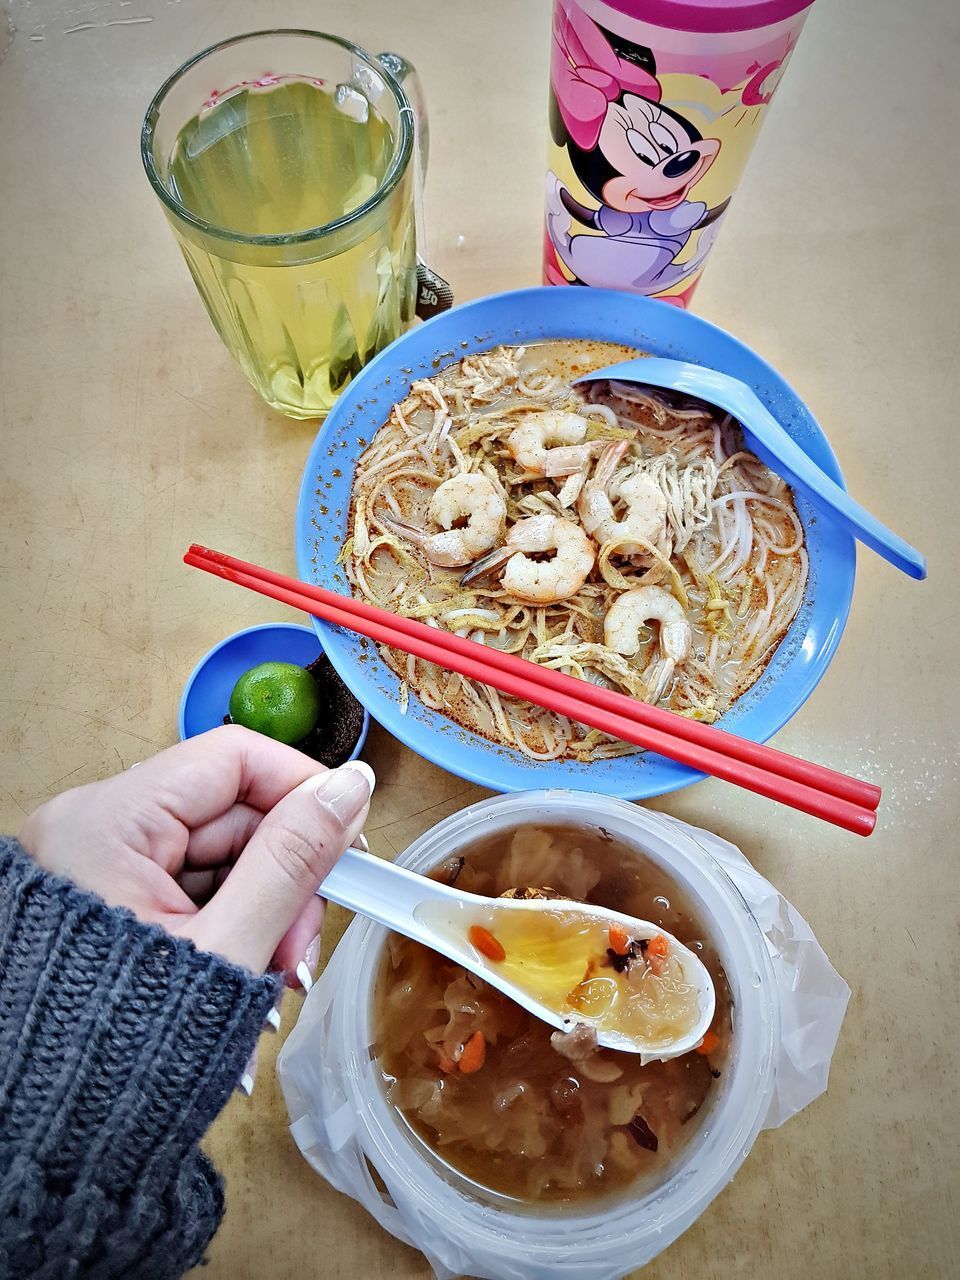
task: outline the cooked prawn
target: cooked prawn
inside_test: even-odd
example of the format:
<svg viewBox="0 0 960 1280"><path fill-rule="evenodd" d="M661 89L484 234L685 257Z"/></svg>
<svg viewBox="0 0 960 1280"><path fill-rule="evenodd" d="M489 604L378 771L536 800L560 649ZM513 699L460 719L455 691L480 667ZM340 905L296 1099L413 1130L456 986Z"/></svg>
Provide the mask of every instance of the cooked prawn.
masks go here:
<svg viewBox="0 0 960 1280"><path fill-rule="evenodd" d="M573 466L569 460L569 447L582 445L589 425L586 419L575 413L546 410L522 415L518 424L505 439L506 447L517 463L531 476L565 473L550 469L550 455L554 447L565 446L565 455L562 465L570 466L570 470L576 470L580 459Z"/></svg>
<svg viewBox="0 0 960 1280"><path fill-rule="evenodd" d="M643 543L656 542L663 527L667 509L667 504L660 487L642 468L619 468L624 455L631 446L630 441L617 441L607 446L599 457L593 474L584 486L577 503L577 510L585 531L600 543L617 542L619 553L626 556L643 554L646 549ZM621 500L627 507L622 519L617 518L614 508L614 500ZM630 542L631 538L641 539L641 544Z"/></svg>
<svg viewBox="0 0 960 1280"><path fill-rule="evenodd" d="M500 539L506 515L506 507L502 493L487 476L479 473L462 473L451 477L441 483L434 492L428 512L431 521L440 526L440 532L428 534L412 529L408 526L385 521L405 538L421 548L431 563L441 567L457 567L469 564L495 546ZM461 527L453 527L461 520L466 521Z"/></svg>
<svg viewBox="0 0 960 1280"><path fill-rule="evenodd" d="M681 605L670 593L660 586L652 585L626 591L616 598L604 618L604 643L607 648L626 657L636 656L640 648L639 630L649 621L659 622L660 659L651 670L648 682L648 697L651 702L659 700L677 664L686 660L690 653L692 636L691 626Z"/></svg>
<svg viewBox="0 0 960 1280"><path fill-rule="evenodd" d="M569 598L580 590L594 565L596 553L592 542L577 524L549 514L541 514L517 521L509 530L504 545L475 563L461 580L463 586L505 565L501 581L502 588L516 599L531 603L547 604ZM532 555L556 552L549 560L533 560Z"/></svg>

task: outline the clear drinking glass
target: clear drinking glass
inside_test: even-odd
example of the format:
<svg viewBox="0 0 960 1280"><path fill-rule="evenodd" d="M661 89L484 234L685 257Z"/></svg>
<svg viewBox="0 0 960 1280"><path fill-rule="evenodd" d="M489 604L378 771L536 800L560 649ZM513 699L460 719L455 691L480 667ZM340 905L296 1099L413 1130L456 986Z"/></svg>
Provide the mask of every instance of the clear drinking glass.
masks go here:
<svg viewBox="0 0 960 1280"><path fill-rule="evenodd" d="M156 93L144 120L140 149L147 175L164 208L208 313L226 346L265 402L292 418L324 417L349 379L413 320L417 295L416 204L423 160L416 141L427 142L421 95L411 65L395 55L381 55L382 61L337 36L301 30L276 30L240 36L204 50L178 69Z"/></svg>

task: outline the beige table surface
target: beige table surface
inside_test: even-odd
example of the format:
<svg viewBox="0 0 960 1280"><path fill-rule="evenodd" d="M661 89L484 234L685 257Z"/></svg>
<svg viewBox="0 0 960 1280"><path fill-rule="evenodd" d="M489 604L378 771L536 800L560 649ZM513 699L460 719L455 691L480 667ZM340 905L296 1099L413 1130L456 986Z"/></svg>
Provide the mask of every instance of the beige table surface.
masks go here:
<svg viewBox="0 0 960 1280"><path fill-rule="evenodd" d="M778 745L882 781L886 791L878 834L864 842L711 781L654 805L731 837L806 915L854 993L826 1095L780 1131L762 1134L748 1163L697 1224L646 1272L655 1280L960 1275L957 1098L957 735L958 513L958 156L960 13L954 0L818 0L696 300L697 310L755 346L801 391L829 432L854 492L929 554L930 582L918 586L868 553L861 557L852 618L828 675ZM427 203L434 260L461 298L538 282L549 7L545 0L393 0L11 0L0 0L0 397L3 533L0 818L9 831L45 796L121 768L174 740L181 682L204 650L236 627L289 614L181 568L179 554L193 538L292 570L292 522L299 477L315 428L278 419L260 405L214 335L139 165L138 127L151 91L185 56L228 34L275 25L325 27L371 48L399 48L418 60L432 109L433 159ZM294 1150L272 1068L278 1036L265 1043L255 1097L231 1102L207 1142L228 1180L228 1211L204 1274L210 1280L428 1276L426 1264L313 1174ZM368 831L375 850L388 856L440 818L484 793L423 762L375 727L366 751L380 778ZM300 1004L291 994L282 1009L288 1031Z"/></svg>

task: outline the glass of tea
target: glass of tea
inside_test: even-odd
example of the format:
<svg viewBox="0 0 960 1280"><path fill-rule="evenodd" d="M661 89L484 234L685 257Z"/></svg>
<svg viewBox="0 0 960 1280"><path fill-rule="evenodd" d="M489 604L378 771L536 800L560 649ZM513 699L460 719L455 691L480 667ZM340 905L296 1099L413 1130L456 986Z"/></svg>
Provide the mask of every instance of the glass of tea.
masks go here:
<svg viewBox="0 0 960 1280"><path fill-rule="evenodd" d="M324 417L349 378L403 330L414 315L417 293L416 207L422 159L416 143L425 146L425 120L418 116L422 102L413 69L395 54L375 58L344 39L311 31L278 30L239 36L200 52L172 75L152 99L142 127L141 151L146 172L172 226L191 273L217 331L255 389L270 406L293 418Z"/></svg>

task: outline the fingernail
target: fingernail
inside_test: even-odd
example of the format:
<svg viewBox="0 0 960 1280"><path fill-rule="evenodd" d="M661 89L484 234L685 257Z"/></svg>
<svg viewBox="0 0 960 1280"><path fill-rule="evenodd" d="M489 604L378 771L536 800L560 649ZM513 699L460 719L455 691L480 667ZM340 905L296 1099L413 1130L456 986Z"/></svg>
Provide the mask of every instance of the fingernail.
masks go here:
<svg viewBox="0 0 960 1280"><path fill-rule="evenodd" d="M366 778L369 786L369 790L371 795L376 785L376 776L372 767L361 759L349 762L340 768L358 771Z"/></svg>
<svg viewBox="0 0 960 1280"><path fill-rule="evenodd" d="M370 848L369 843L363 832L360 832L354 841L354 845L365 853L370 853Z"/></svg>
<svg viewBox="0 0 960 1280"><path fill-rule="evenodd" d="M319 957L320 943L320 935L317 935L308 945L305 952L304 960L298 964L295 972L305 993L309 992L312 987Z"/></svg>
<svg viewBox="0 0 960 1280"><path fill-rule="evenodd" d="M274 1031L279 1031L281 1026L280 1002L282 998L282 991L265 1016L264 1025Z"/></svg>
<svg viewBox="0 0 960 1280"><path fill-rule="evenodd" d="M354 819L369 799L375 785L375 776L372 769L362 761L354 761L333 770L323 777L316 789L316 799L345 827Z"/></svg>
<svg viewBox="0 0 960 1280"><path fill-rule="evenodd" d="M248 1097L252 1094L256 1076L258 1056L256 1047L247 1064L238 1084L238 1088Z"/></svg>

